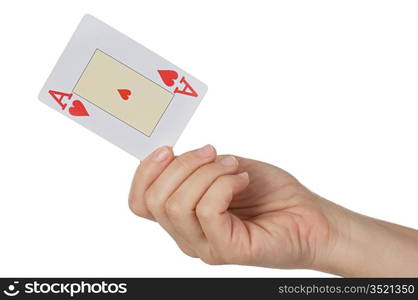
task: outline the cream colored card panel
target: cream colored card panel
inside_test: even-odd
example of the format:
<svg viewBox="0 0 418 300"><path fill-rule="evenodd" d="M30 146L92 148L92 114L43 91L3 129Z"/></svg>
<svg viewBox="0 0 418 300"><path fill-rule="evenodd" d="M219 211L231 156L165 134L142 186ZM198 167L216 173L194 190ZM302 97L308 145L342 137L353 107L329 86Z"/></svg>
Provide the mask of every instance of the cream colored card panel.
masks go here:
<svg viewBox="0 0 418 300"><path fill-rule="evenodd" d="M173 94L163 88L105 53L97 49L73 90L74 93L79 95L124 122L145 134L145 135L150 136L165 110L173 97ZM128 100L124 100L120 97L118 89L127 89L132 92Z"/></svg>

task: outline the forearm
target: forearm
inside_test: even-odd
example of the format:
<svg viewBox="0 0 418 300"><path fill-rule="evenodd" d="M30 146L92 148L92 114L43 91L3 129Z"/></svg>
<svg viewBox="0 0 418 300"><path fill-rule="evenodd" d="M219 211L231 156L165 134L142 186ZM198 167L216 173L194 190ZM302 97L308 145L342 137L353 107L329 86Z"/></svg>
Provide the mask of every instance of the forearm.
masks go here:
<svg viewBox="0 0 418 300"><path fill-rule="evenodd" d="M341 207L336 206L333 209L338 211L337 216L331 223L333 227L334 235L331 239L327 257L323 257L316 269L343 276L350 277L414 277L418 276L418 231L416 230L379 220L355 213Z"/></svg>
<svg viewBox="0 0 418 300"><path fill-rule="evenodd" d="M372 219L383 226L387 227L387 228L400 233L408 235L412 238L418 238L418 230L403 226L385 221L377 219Z"/></svg>

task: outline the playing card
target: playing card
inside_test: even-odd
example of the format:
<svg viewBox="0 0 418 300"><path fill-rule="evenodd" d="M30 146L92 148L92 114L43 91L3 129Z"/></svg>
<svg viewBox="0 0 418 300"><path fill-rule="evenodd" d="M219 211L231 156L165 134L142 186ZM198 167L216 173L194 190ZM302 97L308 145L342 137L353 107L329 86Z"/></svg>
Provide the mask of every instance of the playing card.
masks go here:
<svg viewBox="0 0 418 300"><path fill-rule="evenodd" d="M164 145L174 145L207 91L206 85L181 69L119 32L90 15L86 15L82 20L60 58L39 95L41 101L135 156L142 159L157 147Z"/></svg>

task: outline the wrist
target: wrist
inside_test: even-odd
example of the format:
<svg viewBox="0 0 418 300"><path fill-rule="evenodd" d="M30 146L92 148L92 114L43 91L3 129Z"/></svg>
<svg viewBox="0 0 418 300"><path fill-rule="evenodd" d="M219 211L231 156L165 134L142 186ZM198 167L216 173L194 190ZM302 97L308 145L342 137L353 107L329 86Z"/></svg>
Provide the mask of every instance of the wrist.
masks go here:
<svg viewBox="0 0 418 300"><path fill-rule="evenodd" d="M390 223L380 221L354 212L325 200L327 208L327 216L329 220L329 237L328 242L322 250L313 269L346 277L374 277L397 276L418 276L418 232L412 229L403 232L393 228Z"/></svg>
<svg viewBox="0 0 418 300"><path fill-rule="evenodd" d="M367 260L373 252L371 248L373 242L370 233L371 229L374 225L369 218L358 214L335 204L331 203L330 206L328 216L330 226L328 243L325 246L315 267L318 270L346 277L359 276L364 273L363 269L369 262Z"/></svg>
<svg viewBox="0 0 418 300"><path fill-rule="evenodd" d="M353 225L357 223L355 213L323 198L319 198L319 202L321 209L327 220L328 228L326 238L324 242L316 245L315 257L312 264L311 269L328 273L344 276L349 276L350 271L349 269L350 262L347 261L352 259L354 254L354 250L349 250L352 246L352 239L353 231L359 230L353 228ZM347 252L350 252L349 256Z"/></svg>

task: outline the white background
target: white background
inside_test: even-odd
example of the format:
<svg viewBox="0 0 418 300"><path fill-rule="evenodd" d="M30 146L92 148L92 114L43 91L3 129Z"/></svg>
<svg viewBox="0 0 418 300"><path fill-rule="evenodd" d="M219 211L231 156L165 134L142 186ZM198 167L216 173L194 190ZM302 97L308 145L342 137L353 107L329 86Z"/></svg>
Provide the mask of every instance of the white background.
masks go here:
<svg viewBox="0 0 418 300"><path fill-rule="evenodd" d="M416 228L418 203L417 176L418 88L418 3L414 1L178 1L3 1L0 5L0 84L1 88L0 209L0 276L323 276L327 274L304 270L279 270L237 266L209 266L182 254L164 231L154 223L136 217L128 210L127 199L131 178L138 163L136 159L39 102L37 95L82 16L91 13L207 83L210 90L174 149L179 153L211 142L221 154L226 152L270 162L290 171L311 189L329 199L358 212Z"/></svg>

